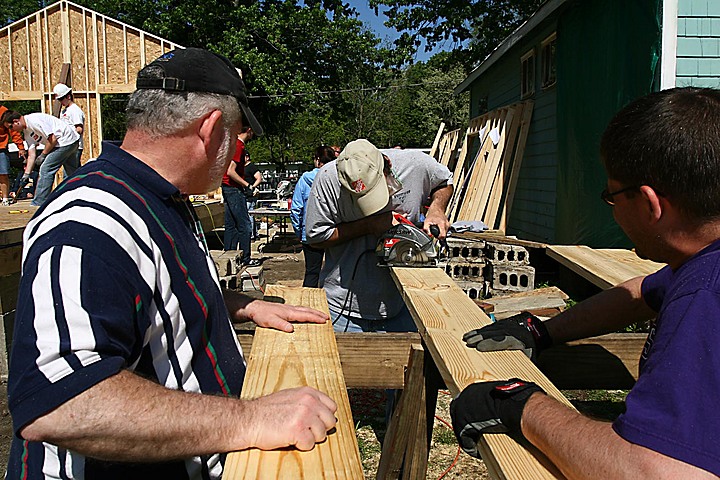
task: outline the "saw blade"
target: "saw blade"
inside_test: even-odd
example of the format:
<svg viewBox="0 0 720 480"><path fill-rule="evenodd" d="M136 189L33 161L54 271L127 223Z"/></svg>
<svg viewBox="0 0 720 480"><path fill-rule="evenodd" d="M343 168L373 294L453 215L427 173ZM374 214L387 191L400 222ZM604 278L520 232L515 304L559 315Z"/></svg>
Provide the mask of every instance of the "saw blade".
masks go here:
<svg viewBox="0 0 720 480"><path fill-rule="evenodd" d="M391 255L391 264L412 266L426 264L430 261L429 260L425 252L409 242L402 242L395 246L394 251L395 249L394 255Z"/></svg>

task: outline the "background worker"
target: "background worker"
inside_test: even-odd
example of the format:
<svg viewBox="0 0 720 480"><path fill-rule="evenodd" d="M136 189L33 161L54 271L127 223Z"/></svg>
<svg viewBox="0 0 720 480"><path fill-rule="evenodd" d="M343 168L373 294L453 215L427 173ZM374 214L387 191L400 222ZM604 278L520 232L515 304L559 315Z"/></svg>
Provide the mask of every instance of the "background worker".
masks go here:
<svg viewBox="0 0 720 480"><path fill-rule="evenodd" d="M24 115L11 111L6 111L1 120L6 127L16 132L23 132L25 141L28 145L27 161L22 179L25 184L36 163L40 166L40 174L34 197L31 206L42 206L50 193L55 176L60 167L64 167L66 176L71 176L75 171L76 152L79 144L79 135L74 128L56 117L43 113L35 113ZM38 145L43 145L42 155L37 155Z"/></svg>
<svg viewBox="0 0 720 480"><path fill-rule="evenodd" d="M248 185L243 189L246 198L247 210L249 212L255 209L256 204L259 194L259 186L263 180L263 175L255 164L251 162L251 158L249 153L245 150L244 159L244 172L243 179ZM258 238L257 226L254 217L249 214L251 236L251 240L257 240Z"/></svg>
<svg viewBox="0 0 720 480"><path fill-rule="evenodd" d="M468 345L483 351L510 348L526 349L532 356L541 349L575 339L609 333L654 317L641 359L638 380L626 398L626 411L611 424L589 419L544 394L538 386L521 381L476 383L467 387L451 405L454 429L465 452L478 456L475 444L480 432L486 429L521 435L543 452L568 478L696 479L720 476L720 417L717 413L717 399L720 394L720 330L716 327L720 314L720 190L716 179L720 177L720 91L711 89L679 88L654 93L630 103L613 118L601 139L601 158L608 176L607 187L600 197L613 208L613 217L634 244L638 255L668 265L653 275L634 278L588 299L544 323L531 318L530 323L507 319L466 334Z"/></svg>
<svg viewBox="0 0 720 480"><path fill-rule="evenodd" d="M334 148L323 145L316 148L313 157L314 169L308 172L303 173L297 183L292 197L290 219L296 235L302 244L305 266L303 286L315 288L319 287L319 278L324 255L324 249L314 247L307 243L305 223L306 206L313 182L320 168L336 159Z"/></svg>
<svg viewBox="0 0 720 480"><path fill-rule="evenodd" d="M79 142L74 165L75 169L80 168L84 145L83 135L84 131L85 115L78 105L74 101L74 97L71 88L64 84L60 83L54 86L53 91L56 99L61 105L59 118L74 127L79 136Z"/></svg>
<svg viewBox="0 0 720 480"><path fill-rule="evenodd" d="M272 449L290 446L310 450L336 425L334 401L313 388L290 389L252 400L238 399L246 367L230 318L291 332L291 321L325 323L327 315L311 309L258 301L220 288L218 277L187 196L217 189L232 156L235 136L245 122L262 131L248 106L244 84L229 60L204 50L189 48L170 51L138 72L136 91L130 97L127 109L128 129L121 146L105 142L100 157L82 167L82 173L56 190L25 229L23 264L8 385L9 403L15 429L6 478L163 479L216 479L222 477L224 452L249 448Z"/></svg>
<svg viewBox="0 0 720 480"><path fill-rule="evenodd" d="M9 142L15 143L18 149L18 155L24 159L26 155L22 135L18 132L13 131L0 122L0 195L2 198L2 206L8 206L11 204L9 175L10 171L10 161L8 148ZM5 106L0 105L0 120L8 110Z"/></svg>
<svg viewBox="0 0 720 480"><path fill-rule="evenodd" d="M322 167L315 178L307 205L306 222L306 239L311 246L325 249L325 262L321 272L320 283L326 292L335 331L415 331L416 327L390 275L389 269L377 266L378 261L375 250L379 237L393 225L393 212L406 216L411 222L419 224L422 207L428 196L430 200L423 227L427 233L433 223L439 227L441 239L445 237L449 224L444 212L453 190L451 172L430 156L418 151L388 149L380 151L369 141L362 139L349 142L336 160Z"/></svg>
<svg viewBox="0 0 720 480"><path fill-rule="evenodd" d="M248 266L256 266L261 263L256 259L251 259L251 222L247 207L246 197L242 190L249 185L244 179L245 151L246 144L254 135L253 129L249 126L243 126L237 136L235 153L222 181L222 190L225 207L224 251L243 250L242 264Z"/></svg>

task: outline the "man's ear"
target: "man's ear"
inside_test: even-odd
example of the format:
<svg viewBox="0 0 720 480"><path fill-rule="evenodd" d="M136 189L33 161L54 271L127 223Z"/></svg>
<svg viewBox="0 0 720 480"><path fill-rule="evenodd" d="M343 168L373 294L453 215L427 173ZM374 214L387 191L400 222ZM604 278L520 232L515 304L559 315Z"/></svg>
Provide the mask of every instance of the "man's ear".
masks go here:
<svg viewBox="0 0 720 480"><path fill-rule="evenodd" d="M214 110L202 118L198 130L198 134L200 137L207 153L208 152L213 149L217 149L222 141L223 135L222 112L219 110Z"/></svg>
<svg viewBox="0 0 720 480"><path fill-rule="evenodd" d="M640 193L645 201L647 206L647 210L650 216L649 220L653 223L659 222L663 215L665 207L663 198L651 187L643 184L640 188Z"/></svg>

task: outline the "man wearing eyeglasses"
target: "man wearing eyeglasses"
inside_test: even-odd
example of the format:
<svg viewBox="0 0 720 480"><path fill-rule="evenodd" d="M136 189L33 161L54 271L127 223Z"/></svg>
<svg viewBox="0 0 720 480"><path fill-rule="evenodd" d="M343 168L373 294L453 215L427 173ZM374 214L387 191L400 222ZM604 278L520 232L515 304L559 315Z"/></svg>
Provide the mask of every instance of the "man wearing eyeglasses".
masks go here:
<svg viewBox="0 0 720 480"><path fill-rule="evenodd" d="M456 436L466 452L477 456L476 442L481 433L504 432L526 439L540 450L569 478L715 478L720 474L720 420L715 403L720 396L720 328L720 200L720 91L711 89L679 88L650 94L629 104L613 118L601 139L601 157L608 176L607 188L600 197L613 209L614 218L635 245L638 255L668 265L653 275L635 278L602 292L544 323L525 313L467 333L464 338L469 347L484 351L522 348L533 360L541 350L567 341L614 332L638 322L654 318L640 361L639 378L626 398L626 411L611 424L590 420L546 395L539 386L519 379L471 384L452 402L451 411Z"/></svg>
<svg viewBox="0 0 720 480"><path fill-rule="evenodd" d="M387 268L378 267L375 249L379 237L393 225L393 212L404 216L413 223L420 225L429 233L430 224L439 226L441 239L445 237L449 224L444 212L453 190L451 172L430 156L418 151L389 149L379 150L367 140L361 139L349 143L336 160L325 165L317 174L308 201L306 219L306 239L313 247L325 249L325 262L320 277L320 283L325 290L335 330L344 332L375 331L415 331L416 327L393 281ZM429 206L423 223L421 219L422 206L429 197Z"/></svg>

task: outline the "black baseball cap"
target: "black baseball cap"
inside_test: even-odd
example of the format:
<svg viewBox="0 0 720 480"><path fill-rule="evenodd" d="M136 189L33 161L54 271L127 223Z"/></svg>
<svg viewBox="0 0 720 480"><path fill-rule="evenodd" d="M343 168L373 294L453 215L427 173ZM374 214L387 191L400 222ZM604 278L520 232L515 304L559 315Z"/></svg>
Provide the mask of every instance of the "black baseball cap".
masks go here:
<svg viewBox="0 0 720 480"><path fill-rule="evenodd" d="M203 92L230 95L236 98L244 116L255 135L262 135L263 129L249 107L244 83L236 69L226 57L200 48L185 48L171 51L164 54L140 70L136 82L136 89L160 89L173 92ZM142 76L145 69L153 69L153 76ZM158 67L165 75L161 78L155 76Z"/></svg>

